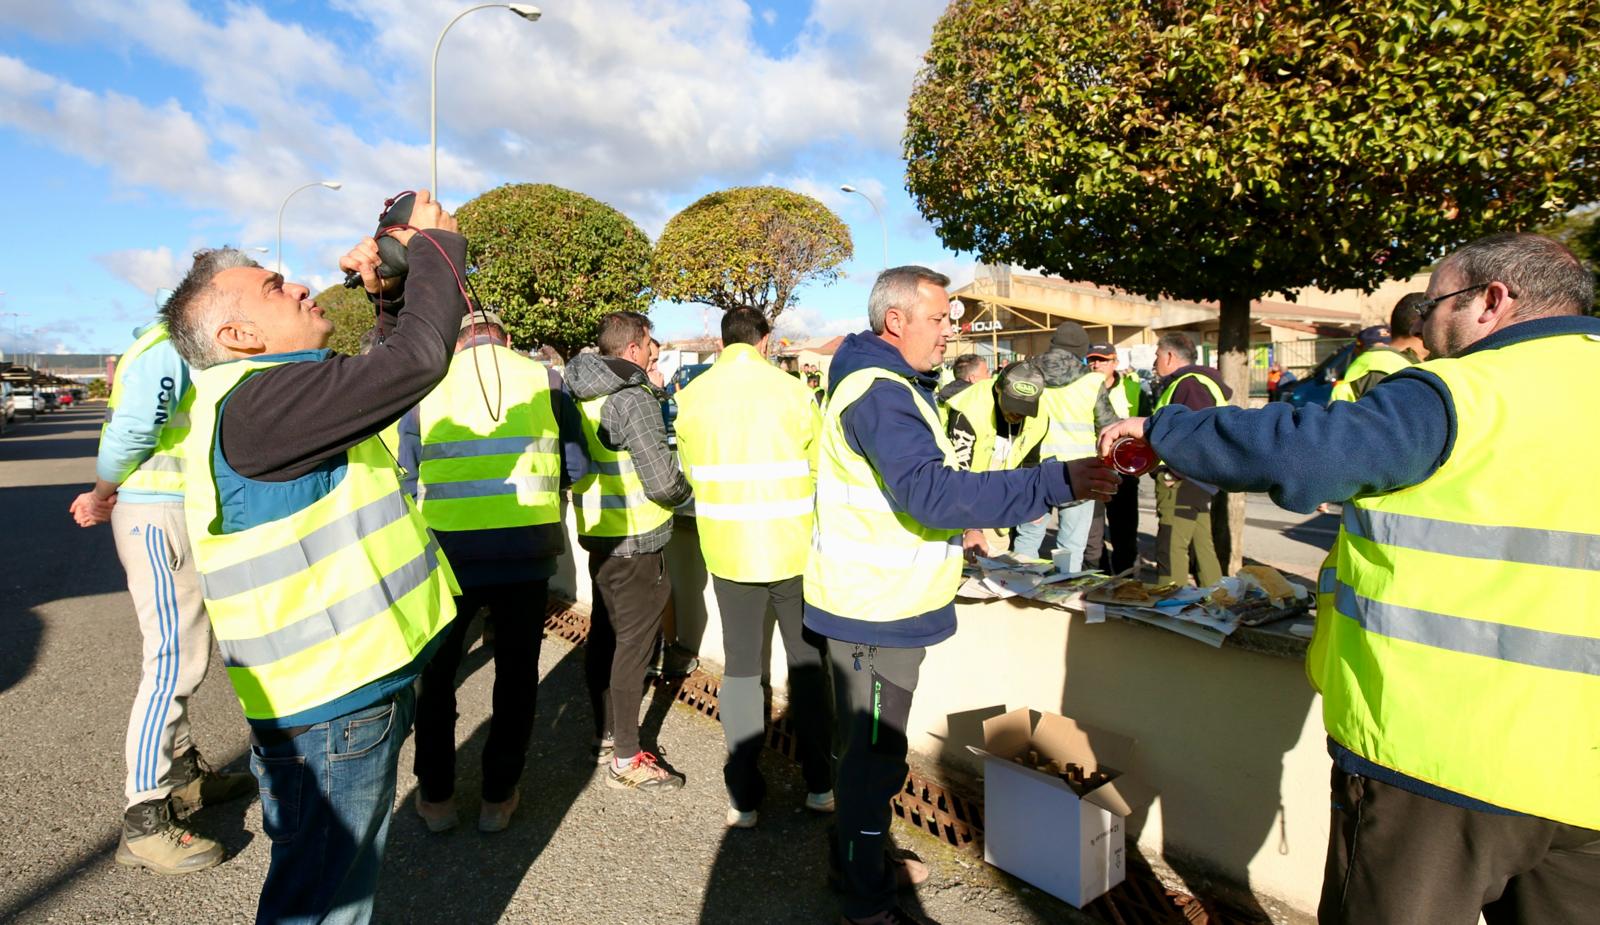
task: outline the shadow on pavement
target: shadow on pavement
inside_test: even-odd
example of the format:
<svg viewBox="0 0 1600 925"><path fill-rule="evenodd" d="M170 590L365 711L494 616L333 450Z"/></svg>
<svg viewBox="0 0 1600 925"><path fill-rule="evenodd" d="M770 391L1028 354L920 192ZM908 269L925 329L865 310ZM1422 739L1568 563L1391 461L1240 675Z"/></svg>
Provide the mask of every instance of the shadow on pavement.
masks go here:
<svg viewBox="0 0 1600 925"><path fill-rule="evenodd" d="M103 406L77 411L58 412L40 416L37 421L25 422L20 419L11 425L0 439L0 463L63 459L94 458L98 448L98 434L96 430L103 416Z"/></svg>
<svg viewBox="0 0 1600 925"><path fill-rule="evenodd" d="M468 925L501 921L532 863L539 857L597 770L589 748L591 733L581 648L572 648L543 679L528 763L521 782L521 802L507 831L488 835L476 830L481 784L481 757L490 727L487 717L458 749L456 798L460 811L461 825L446 833L430 833L414 811L416 784L407 767L401 767L400 798L391 827L374 914L374 921L431 923L446 922ZM486 647L479 645L466 655L462 678L488 663Z"/></svg>

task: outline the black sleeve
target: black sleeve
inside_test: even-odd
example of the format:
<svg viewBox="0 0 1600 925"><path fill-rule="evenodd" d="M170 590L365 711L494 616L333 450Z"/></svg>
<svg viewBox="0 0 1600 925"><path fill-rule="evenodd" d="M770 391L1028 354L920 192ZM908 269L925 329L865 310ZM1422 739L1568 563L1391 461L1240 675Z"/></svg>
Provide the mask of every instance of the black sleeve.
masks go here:
<svg viewBox="0 0 1600 925"><path fill-rule="evenodd" d="M269 482L288 481L302 476L391 424L428 394L446 374L465 307L453 268L465 267L466 239L450 232L429 231L444 253L419 234L408 245L409 272L405 304L393 332L366 356L335 356L323 361L284 364L251 377L227 401L219 425L224 459L243 476Z"/></svg>

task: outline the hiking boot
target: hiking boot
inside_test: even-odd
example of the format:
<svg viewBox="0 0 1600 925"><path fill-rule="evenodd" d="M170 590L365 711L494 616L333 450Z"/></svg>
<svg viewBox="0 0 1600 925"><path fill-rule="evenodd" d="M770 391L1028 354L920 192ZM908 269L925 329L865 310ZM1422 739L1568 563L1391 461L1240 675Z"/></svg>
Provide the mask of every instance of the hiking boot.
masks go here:
<svg viewBox="0 0 1600 925"><path fill-rule="evenodd" d="M895 906L864 918L852 918L845 916L841 916L840 921L841 925L926 925L925 920L914 915L899 906Z"/></svg>
<svg viewBox="0 0 1600 925"><path fill-rule="evenodd" d="M184 827L177 822L169 798L141 803L127 809L124 814L121 835L115 857L116 862L126 866L146 868L167 875L181 875L206 869L218 865L224 858L224 851L221 845Z"/></svg>
<svg viewBox="0 0 1600 925"><path fill-rule="evenodd" d="M648 752L639 752L623 766L619 768L614 758L608 765L607 785L616 789L631 789L654 793L681 789L685 783L685 777L660 765L655 755Z"/></svg>
<svg viewBox="0 0 1600 925"><path fill-rule="evenodd" d="M503 831L509 826L510 819L520 802L520 788L515 788L507 800L499 802L485 802L481 804L478 831L485 833L495 833Z"/></svg>
<svg viewBox="0 0 1600 925"><path fill-rule="evenodd" d="M804 802L805 809L820 814L830 814L836 812L836 799L833 791L829 790L821 793L808 793Z"/></svg>
<svg viewBox="0 0 1600 925"><path fill-rule="evenodd" d="M731 804L726 815L726 823L729 828L742 829L752 829L756 827L759 814L757 810L741 811Z"/></svg>
<svg viewBox="0 0 1600 925"><path fill-rule="evenodd" d="M591 742L591 749L595 752L597 765L605 765L611 763L614 756L614 736L608 732L602 736L593 738Z"/></svg>
<svg viewBox="0 0 1600 925"><path fill-rule="evenodd" d="M219 773L203 760L196 748L174 758L171 778L182 782L174 787L170 793L172 810L178 819L186 819L205 806L215 805L259 791L259 784L251 773Z"/></svg>
<svg viewBox="0 0 1600 925"><path fill-rule="evenodd" d="M453 796L444 801L432 802L424 800L420 787L416 792L415 810L425 823L430 832L437 833L448 831L459 823L456 803Z"/></svg>
<svg viewBox="0 0 1600 925"><path fill-rule="evenodd" d="M680 678L689 676L700 667L700 660L695 654L673 643L657 650L655 658L646 670L647 677Z"/></svg>

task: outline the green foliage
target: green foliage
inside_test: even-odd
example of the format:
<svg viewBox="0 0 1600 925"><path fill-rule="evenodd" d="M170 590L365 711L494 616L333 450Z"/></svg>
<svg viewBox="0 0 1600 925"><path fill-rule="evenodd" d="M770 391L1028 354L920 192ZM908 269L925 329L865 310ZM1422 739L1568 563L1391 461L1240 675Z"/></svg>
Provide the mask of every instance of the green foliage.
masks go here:
<svg viewBox="0 0 1600 925"><path fill-rule="evenodd" d="M359 355L361 337L375 324L375 310L365 294L365 290L360 288L348 289L339 283L315 295L314 300L319 307L323 308L325 316L334 323L334 331L327 346L343 355Z"/></svg>
<svg viewBox="0 0 1600 925"><path fill-rule="evenodd" d="M948 247L1153 296L1234 300L1307 286L1367 289L1428 266L1445 249L1490 232L1533 227L1595 198L1600 190L1600 96L1600 6L1589 0L1359 0L1348 2L1225 0L1198 5L1174 0L956 0L940 20L911 99L905 141L909 189Z"/></svg>
<svg viewBox="0 0 1600 925"><path fill-rule="evenodd" d="M530 349L543 344L553 345L566 357L594 341L600 317L615 310L647 311L651 247L645 232L621 212L584 194L546 184L508 184L478 196L454 213L468 241L468 259L473 268L472 287L485 305L500 313L517 348Z"/></svg>
<svg viewBox="0 0 1600 925"><path fill-rule="evenodd" d="M749 307L757 309L774 319L796 300L795 291L805 282L816 280L826 285L840 278L839 266L852 255L852 242L847 225L821 202L809 196L776 187L738 187L710 194L687 207L668 223L657 244L652 273L654 290L660 297L679 302L700 302L720 308Z"/></svg>
<svg viewBox="0 0 1600 925"><path fill-rule="evenodd" d="M1586 264L1593 270L1600 259L1600 208L1589 208L1572 212L1553 221L1538 229L1542 233L1559 240L1573 251Z"/></svg>

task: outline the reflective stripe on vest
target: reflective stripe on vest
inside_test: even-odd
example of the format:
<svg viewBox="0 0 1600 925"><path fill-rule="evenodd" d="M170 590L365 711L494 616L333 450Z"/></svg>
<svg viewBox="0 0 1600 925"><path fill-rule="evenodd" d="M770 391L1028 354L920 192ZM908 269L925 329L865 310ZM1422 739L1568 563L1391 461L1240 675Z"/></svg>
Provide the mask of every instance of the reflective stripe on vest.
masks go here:
<svg viewBox="0 0 1600 925"><path fill-rule="evenodd" d="M1219 407L1229 404L1221 389L1210 377L1198 373L1190 372L1179 376L1166 386L1155 403L1152 413L1160 410L1170 404L1173 396L1180 383L1188 379L1194 379L1200 382L1211 396L1215 406Z"/></svg>
<svg viewBox="0 0 1600 925"><path fill-rule="evenodd" d="M943 454L945 465L955 469L954 451L939 424L936 412L909 382L885 370L871 367L850 374L834 388L823 419L816 502L816 532L803 583L806 602L840 617L869 622L893 622L942 608L952 601L961 576L960 531L925 527L897 507L869 462L848 446L841 419L842 413L879 381L906 389Z"/></svg>
<svg viewBox="0 0 1600 925"><path fill-rule="evenodd" d="M1341 379L1333 386L1330 396L1330 401L1354 401L1358 398L1351 384L1375 371L1384 373L1386 377L1411 366L1411 362L1402 354L1389 348L1375 347L1364 351L1354 358Z"/></svg>
<svg viewBox="0 0 1600 925"><path fill-rule="evenodd" d="M694 512L701 550L710 574L738 582L773 582L801 575L808 557L813 526L813 493L812 458L816 452L819 413L811 392L797 380L774 367L750 345L734 344L725 349L716 362L677 395L676 444L686 475L694 490Z"/></svg>
<svg viewBox="0 0 1600 925"><path fill-rule="evenodd" d="M183 495L185 488L185 465L182 455L182 444L191 427L190 414L194 399L193 386L186 386L181 396L169 397L166 411L168 415L161 428L152 454L124 479L119 488L128 491ZM125 383L124 374L147 351L170 340L168 329L163 321L145 331L124 354L116 364L105 416L105 424L109 425L122 398Z"/></svg>
<svg viewBox="0 0 1600 925"><path fill-rule="evenodd" d="M446 376L418 406L418 424L420 439L416 502L431 528L447 532L512 528L557 523L560 519L560 451L559 428L550 396L548 371L534 361L498 344L483 344L456 352Z"/></svg>
<svg viewBox="0 0 1600 925"><path fill-rule="evenodd" d="M1065 386L1046 387L1041 398L1039 415L1048 421L1048 428L1040 448L1041 460L1056 459L1068 461L1097 455L1095 419L1095 408L1104 380L1099 374L1087 373Z"/></svg>
<svg viewBox="0 0 1600 925"><path fill-rule="evenodd" d="M610 395L593 398L580 402L578 407L591 462L589 473L571 488L578 531L582 536L605 537L637 536L670 522L673 510L649 499L626 450L608 448L600 437L603 409Z"/></svg>
<svg viewBox="0 0 1600 925"><path fill-rule="evenodd" d="M456 582L419 512L402 492L393 459L375 436L349 449L342 475L327 494L284 517L231 533L221 533L217 480L216 412L222 402L243 380L278 363L240 360L215 366L196 374L192 429L186 453L195 467L185 493L185 513L205 606L235 690L248 719L268 719L294 715L320 706L409 665L453 617Z"/></svg>
<svg viewBox="0 0 1600 925"><path fill-rule="evenodd" d="M1582 460L1600 454L1600 431L1571 424L1582 419L1600 355L1600 343L1581 335L1556 335L1421 364L1444 384L1456 409L1456 434L1449 458L1429 479L1409 488L1348 502L1338 538L1319 579L1318 625L1306 666L1322 697L1329 736L1369 761L1489 804L1586 828L1600 827L1600 619L1593 603L1600 600L1600 488L1592 480L1531 478L1526 455L1506 448L1543 448L1559 433L1563 453Z"/></svg>

